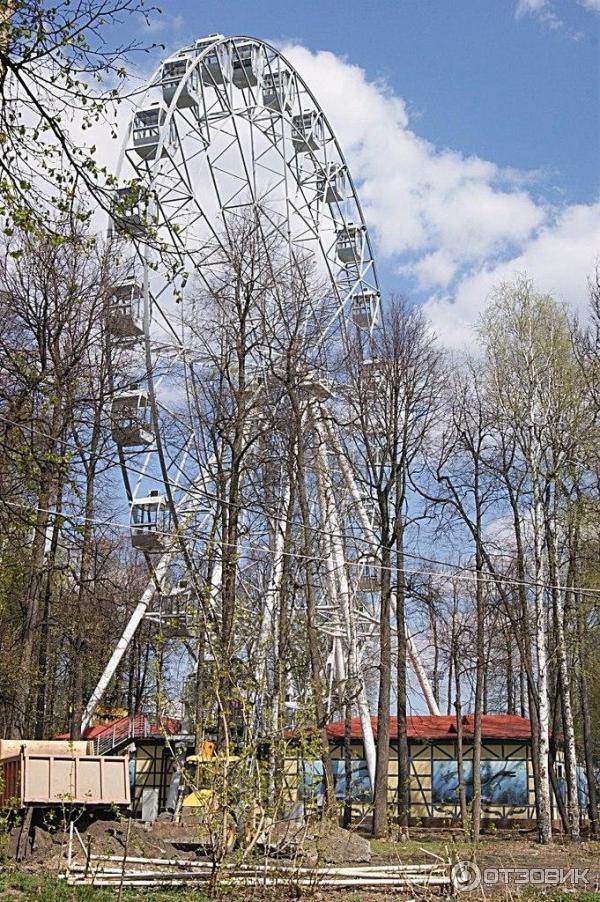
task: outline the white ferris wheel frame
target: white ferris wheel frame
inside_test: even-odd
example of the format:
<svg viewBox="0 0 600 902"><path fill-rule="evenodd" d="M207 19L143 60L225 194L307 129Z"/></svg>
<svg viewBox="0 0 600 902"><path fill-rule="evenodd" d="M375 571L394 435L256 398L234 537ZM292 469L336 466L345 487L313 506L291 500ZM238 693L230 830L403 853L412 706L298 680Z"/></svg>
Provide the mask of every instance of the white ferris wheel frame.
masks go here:
<svg viewBox="0 0 600 902"><path fill-rule="evenodd" d="M200 48L184 48L159 66L142 93L137 111L147 109L151 96L162 91L164 64L179 62L187 68L168 105L161 108L155 154L148 160L138 154L132 142L135 113L122 147L118 176L128 166L153 199L148 215L169 238L169 254L180 264L177 278L191 272L210 290L207 276L219 251L227 255L228 218L239 210L260 209L259 230L266 220L295 261L299 249L313 255L325 276L336 309L329 308L319 330L319 344L335 328L346 329L345 315L360 292L372 292L379 304L379 287L369 234L351 174L330 123L304 80L276 48L254 37L217 37ZM209 495L211 461L200 448L204 461L187 485L185 468L194 434L171 461L161 439L160 417L173 414L158 395L162 379L157 361L186 368L184 315L177 324L172 301L173 274L162 273L163 285L154 291L152 283L157 271L157 251L150 244L130 239L131 254L143 257L143 342L145 350L145 374L155 430L155 445L130 455L118 448L124 483L131 506L139 499L148 478L163 483L174 530L156 563L146 554L151 577L90 698L81 723L85 730L139 627L163 589L173 562L181 557L194 578L184 530L193 522L197 532L210 520L212 504L202 513L192 490L199 487L199 495ZM376 544L373 526L349 463L345 459L325 402L316 396L310 407L312 423L319 442L315 470L318 516L325 542L324 634L330 636L334 679L347 680L348 661L355 677L362 675L364 647L372 640L378 620L362 606L357 589L349 584L339 508L330 475L331 461L335 461L368 543ZM281 584L284 529L288 496L284 487L280 510L273 514L271 571L259 636L258 685L266 681L266 652ZM286 86L290 103L285 98L278 109L263 106L260 77L253 85L240 55L249 47L274 85ZM364 678L356 702L362 726L370 779L374 780L376 752ZM206 60L219 54L239 63L248 84L235 85L232 78L206 80ZM208 167L219 223L204 211L191 168L203 162ZM415 644L409 637L409 657L431 714L440 713ZM356 258L345 264L337 257L337 236L352 227L359 236ZM322 143L300 150L303 135L293 123L305 115L319 125ZM343 173L348 196L325 201L322 178L332 171ZM216 600L222 572L217 560L210 575L210 598ZM274 171L266 150L255 147L260 134L282 167ZM199 109L180 105L195 84ZM233 150L243 175L226 168L227 154ZM238 178L241 186L225 197L222 185ZM260 181L268 169L276 178L269 187ZM241 135L240 122L248 125L249 139ZM277 190L284 193L271 208ZM204 227L204 242L195 230ZM210 154L220 140L220 153ZM213 240L207 252L206 234ZM375 326L378 305L369 328ZM317 308L312 311L317 320L322 312Z"/></svg>

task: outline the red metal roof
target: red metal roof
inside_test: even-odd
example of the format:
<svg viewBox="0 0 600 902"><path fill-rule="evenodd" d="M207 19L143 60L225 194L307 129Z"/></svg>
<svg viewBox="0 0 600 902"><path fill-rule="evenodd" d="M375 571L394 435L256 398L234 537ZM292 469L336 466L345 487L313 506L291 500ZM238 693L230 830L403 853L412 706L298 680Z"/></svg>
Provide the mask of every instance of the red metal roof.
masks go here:
<svg viewBox="0 0 600 902"><path fill-rule="evenodd" d="M95 738L107 729L107 724L101 724L86 728L81 738L86 740ZM72 735L68 732L56 734L54 738L58 740L70 740Z"/></svg>
<svg viewBox="0 0 600 902"><path fill-rule="evenodd" d="M134 739L136 735L152 736L173 735L179 732L180 728L179 722L172 718L168 717L161 718L157 721L150 721L146 715L139 714L131 717L127 716L110 722L89 727L82 733L82 739L95 739L105 735L122 732L126 728L130 731L126 734ZM55 739L71 739L70 732L56 735Z"/></svg>
<svg viewBox="0 0 600 902"><path fill-rule="evenodd" d="M493 739L524 740L531 738L530 720L516 715L492 714L482 716L482 739ZM409 739L455 739L457 734L456 716L413 715L407 717L407 734ZM344 721L340 720L328 724L326 729L330 739L341 739L344 735ZM465 715L462 719L463 736L467 739L473 738L474 715ZM351 719L351 739L362 739L362 731L359 718ZM390 737L397 740L397 717L390 717ZM377 717L372 717L373 731L377 733Z"/></svg>

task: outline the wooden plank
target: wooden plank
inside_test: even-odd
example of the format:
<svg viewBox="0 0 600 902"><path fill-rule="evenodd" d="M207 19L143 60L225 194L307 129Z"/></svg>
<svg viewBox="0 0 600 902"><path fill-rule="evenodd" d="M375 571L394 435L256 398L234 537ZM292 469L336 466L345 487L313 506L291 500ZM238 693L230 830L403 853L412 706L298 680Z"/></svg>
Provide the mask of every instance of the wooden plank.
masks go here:
<svg viewBox="0 0 600 902"><path fill-rule="evenodd" d="M28 845L34 808L33 806L28 806L24 815L17 844L16 855L17 862L23 861L27 856L29 850Z"/></svg>

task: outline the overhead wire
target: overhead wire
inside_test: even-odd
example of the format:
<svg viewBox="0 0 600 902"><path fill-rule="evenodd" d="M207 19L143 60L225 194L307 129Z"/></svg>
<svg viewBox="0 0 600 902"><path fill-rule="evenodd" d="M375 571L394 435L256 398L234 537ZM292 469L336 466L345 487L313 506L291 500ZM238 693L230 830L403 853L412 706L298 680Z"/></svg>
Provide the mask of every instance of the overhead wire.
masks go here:
<svg viewBox="0 0 600 902"><path fill-rule="evenodd" d="M393 566L386 568L376 561L369 561L369 566L378 571L388 569L392 572L412 575L452 577L461 581L482 582L491 586L500 583L524 587L541 588L553 591L560 591L566 588L579 594L600 596L600 590L578 587L556 585L534 580L520 580L514 577L490 573L480 574L472 567L467 567L404 551L404 556L419 561L423 561L446 569L442 571L419 568L400 568ZM310 531L317 535L361 543L375 549L379 549L379 545L364 537L353 533L335 532L311 524ZM303 525L278 514L266 515L264 511L251 506L238 504L243 509L266 516L272 520L302 529ZM213 539L211 543L224 547L229 546L271 553L270 546L242 545L234 545ZM233 503L221 498L214 494L198 488L193 490L215 503L233 506ZM84 521L88 518L43 509L24 506L33 511ZM111 521L92 520L97 525L110 526L117 529L129 531L132 525ZM304 558L325 563L327 558L316 555L308 556L293 552L286 552L289 557ZM129 466L131 471L147 477L164 485L163 479ZM365 562L346 559L348 566L363 567ZM11 420L0 414L0 419L17 426L24 425ZM170 531L154 529L157 535L172 536ZM48 438L53 437L34 428L35 433ZM99 453L99 459L107 459L108 455ZM70 445L75 450L80 451L78 446ZM196 534L192 538L204 538Z"/></svg>
<svg viewBox="0 0 600 902"><path fill-rule="evenodd" d="M461 574L461 579L466 579L465 574L473 574L472 582L484 581L491 584L506 583L518 586L541 588L560 591L567 588L571 591L592 595L600 595L600 590L578 587L556 585L537 580L523 580L493 573L488 570L487 574L482 575L473 567L452 563L409 551L403 550L404 557L446 568L446 572L413 568L411 570L394 567L387 568L392 572L404 572L416 575L451 575L455 573ZM270 520L300 529L304 528L303 524L290 519L278 513L268 513L250 504L231 502L209 491L194 486L189 495L198 494L217 504L241 509L264 516ZM340 531L326 530L322 527L312 524L309 528L311 533L328 538L335 538L368 546L372 549L379 549L380 545L364 536ZM128 465L131 472L163 485L165 479ZM106 525L125 530L130 530L130 524L117 523L113 521L98 521L100 525ZM491 551L490 556L513 560L510 555ZM346 558L346 563L351 566L364 566L365 560L352 561ZM376 561L370 560L367 564L377 570L385 569ZM18 426L23 425L12 421L0 414L0 419ZM154 530L159 535L172 535L168 530ZM311 556L312 560L327 561L325 557ZM49 435L38 430L31 430L42 436L52 438ZM108 460L108 454L98 454L99 459ZM213 544L227 544L213 540ZM290 552L290 556L301 556ZM76 450L80 450L77 446L71 445ZM114 461L115 467L120 466ZM195 534L194 538L202 537Z"/></svg>
<svg viewBox="0 0 600 902"><path fill-rule="evenodd" d="M469 570L465 571L457 565L447 565L443 562L439 562L441 566L446 566L451 569L445 571L420 568L410 568L377 564L372 564L373 568L379 571L386 571L408 575L425 575L455 579L459 581L479 583L493 586L502 583L532 588L534 587L557 591L568 590L573 593L600 596L600 590L574 586L557 585L531 580L520 580L499 575L474 573ZM19 507L35 512L41 512L80 522L88 522L101 526L107 526L129 532L132 525L110 520L100 520L96 518L87 518L80 515L68 515L63 511L59 513L49 509L2 500L1 503L13 507ZM211 537L211 544L222 548L243 549L247 551L258 551L264 554L276 554L269 545L259 545L251 543L232 543ZM327 564L328 558L318 555L308 555L293 551L282 551L278 554L294 559ZM153 534L173 539L173 534L169 530L152 529ZM346 559L347 566L361 567L361 561L351 561ZM196 534L192 534L192 538L205 538Z"/></svg>

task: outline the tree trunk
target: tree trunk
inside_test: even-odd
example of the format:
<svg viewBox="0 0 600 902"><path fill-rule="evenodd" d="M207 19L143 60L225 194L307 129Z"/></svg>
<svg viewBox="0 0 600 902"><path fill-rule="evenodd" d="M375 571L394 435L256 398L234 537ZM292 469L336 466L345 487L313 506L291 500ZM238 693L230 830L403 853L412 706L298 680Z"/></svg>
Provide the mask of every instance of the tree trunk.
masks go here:
<svg viewBox="0 0 600 902"><path fill-rule="evenodd" d="M410 766L407 731L407 640L406 635L404 553L404 532L401 519L398 517L396 529L396 609L397 631L397 726L398 772L398 812L399 834L402 839L408 839L408 833L410 810Z"/></svg>
<svg viewBox="0 0 600 902"><path fill-rule="evenodd" d="M458 663L458 649L455 643L452 651L452 655L454 662L455 684L455 702L456 720L457 740L456 744L457 762L457 773L459 805L461 824L462 831L466 831L467 821L467 809L466 790L464 774L463 732L462 721L462 712L460 676L460 671Z"/></svg>
<svg viewBox="0 0 600 902"><path fill-rule="evenodd" d="M559 814L562 824L563 830L565 834L569 834L569 821L567 808L561 795L556 769L557 760L556 737L560 729L559 720L560 684L560 676L558 673L556 684L556 690L554 694L554 708L552 722L552 728L549 745L550 755L550 777L553 795Z"/></svg>
<svg viewBox="0 0 600 902"><path fill-rule="evenodd" d="M298 500L302 525L302 551L305 563L306 623L309 658L314 705L321 750L324 780L324 796L323 815L330 816L335 809L335 798L330 750L326 727L326 711L323 702L323 671L316 624L317 618L313 579L313 566L314 550L311 543L311 531L310 516L305 479L304 445L302 431L302 418L297 416L298 427L297 431L298 439L296 445L297 479Z"/></svg>
<svg viewBox="0 0 600 902"><path fill-rule="evenodd" d="M44 579L45 552L46 538L50 517L49 512L52 496L50 476L46 475L37 498L38 504L35 521L34 534L28 568L30 573L25 604L25 615L23 620L19 680L17 686L16 719L13 724L12 732L13 738L24 738L29 734L30 720L30 705L33 694L33 660L39 624L39 611Z"/></svg>
<svg viewBox="0 0 600 902"><path fill-rule="evenodd" d="M594 770L594 761L592 741L592 725L587 674L587 659L585 643L583 615L579 603L576 612L580 663L579 676L581 707L581 712L586 778L588 793L588 808L590 823L590 836L598 837L599 829L598 802L596 788L596 776Z"/></svg>
<svg viewBox="0 0 600 902"><path fill-rule="evenodd" d="M61 530L60 517L56 516L52 528L52 535L47 562L44 595L44 605L42 618L38 657L37 678L37 691L35 725L34 735L36 739L44 739L47 714L48 688L48 646L50 635L49 625L51 602L53 590L52 580ZM58 516L62 509L62 503L63 483L61 478L57 491L56 510Z"/></svg>
<svg viewBox="0 0 600 902"><path fill-rule="evenodd" d="M506 675L506 687L507 705L506 710L509 715L515 715L515 693L514 680L513 657L512 645L509 633L505 633L507 658Z"/></svg>
<svg viewBox="0 0 600 902"><path fill-rule="evenodd" d="M379 648L379 685L377 733L377 754L373 806L373 836L380 837L386 834L387 830L389 766L390 738L389 720L390 716L391 681L391 628L390 624L391 604L391 563L390 544L389 539L383 541L381 559L381 590ZM390 536L386 529L383 536Z"/></svg>
<svg viewBox="0 0 600 902"><path fill-rule="evenodd" d="M548 572L551 585L556 643L556 652L559 674L559 685L563 719L565 758L568 791L567 798L567 806L570 836L575 841L580 840L580 824L577 785L575 734L570 692L570 679L564 627L564 612L558 554L557 510L556 487L553 487L551 504L548 505L547 530Z"/></svg>
<svg viewBox="0 0 600 902"><path fill-rule="evenodd" d="M96 479L96 472L98 461L98 449L101 437L101 426L104 413L102 405L98 404L94 413L94 417L88 449L79 448L84 465L86 480L86 487L79 572L79 582L76 617L76 634L73 689L71 736L75 741L81 739L81 727L84 710L84 682L88 664L87 660L88 638L88 609L91 605L90 588L92 581L92 555L93 545Z"/></svg>
<svg viewBox="0 0 600 902"><path fill-rule="evenodd" d="M476 514L475 529L475 559L477 579L476 586L476 674L475 689L472 784L473 788L472 807L472 838L475 843L479 840L481 820L481 764L482 718L484 698L485 662L485 605L483 575L482 533L482 518L480 501L478 459L475 468L474 490Z"/></svg>
<svg viewBox="0 0 600 902"><path fill-rule="evenodd" d="M351 706L346 704L344 712L344 742L343 746L344 758L345 788L342 821L344 828L350 828L352 821L352 766L351 743Z"/></svg>
<svg viewBox="0 0 600 902"><path fill-rule="evenodd" d="M533 482L534 489L533 516L535 579L534 595L535 601L535 640L537 660L538 696L539 701L538 716L538 734L539 738L538 767L540 806L538 829L539 841L543 844L551 843L552 837L549 760L549 729L548 668L546 640L546 611L542 586L544 573L542 564L543 556L543 507L537 477L534 471Z"/></svg>

